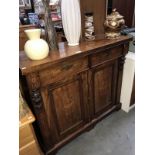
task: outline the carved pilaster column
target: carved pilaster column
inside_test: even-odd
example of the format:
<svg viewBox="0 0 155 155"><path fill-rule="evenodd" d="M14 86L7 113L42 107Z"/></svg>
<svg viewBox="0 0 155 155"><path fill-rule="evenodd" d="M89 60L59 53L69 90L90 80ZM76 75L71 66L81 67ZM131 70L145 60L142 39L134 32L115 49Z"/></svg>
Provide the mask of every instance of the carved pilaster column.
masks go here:
<svg viewBox="0 0 155 155"><path fill-rule="evenodd" d="M27 80L30 92L31 102L36 119L37 125L39 129L39 135L42 136L38 138L41 139L41 143L43 143L43 147L44 145L45 149L47 149L51 147L51 134L49 128L47 119L45 111L41 94L40 89L40 82L39 75L36 73L32 73L27 76Z"/></svg>
<svg viewBox="0 0 155 155"><path fill-rule="evenodd" d="M123 70L124 65L126 57L125 59L125 55L124 54L121 58L120 56L119 63L119 70Z"/></svg>
<svg viewBox="0 0 155 155"><path fill-rule="evenodd" d="M32 98L33 105L35 109L36 113L40 113L43 107L41 95L39 89L34 89L33 91L32 89L31 96L31 100Z"/></svg>
<svg viewBox="0 0 155 155"><path fill-rule="evenodd" d="M124 65L126 57L125 59L125 57L128 52L129 48L129 43L125 43L124 45L123 43L123 54L119 59L119 70L123 70Z"/></svg>
<svg viewBox="0 0 155 155"><path fill-rule="evenodd" d="M123 45L123 55L119 58L118 63L118 77L117 92L117 100L116 98L117 102L116 100L117 104L117 109L119 110L121 108L120 97L121 93L122 81L123 72L124 64L126 59L125 56L128 52L128 43L124 44Z"/></svg>

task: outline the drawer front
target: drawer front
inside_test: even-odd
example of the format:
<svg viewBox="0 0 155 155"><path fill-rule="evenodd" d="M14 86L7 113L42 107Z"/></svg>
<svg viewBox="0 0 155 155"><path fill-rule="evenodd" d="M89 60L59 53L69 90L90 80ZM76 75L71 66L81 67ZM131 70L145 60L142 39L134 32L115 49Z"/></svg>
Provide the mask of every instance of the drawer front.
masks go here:
<svg viewBox="0 0 155 155"><path fill-rule="evenodd" d="M20 148L26 145L32 141L34 140L33 134L32 133L32 129L30 125L26 125L26 126L20 128L19 135L19 146Z"/></svg>
<svg viewBox="0 0 155 155"><path fill-rule="evenodd" d="M30 143L26 146L19 150L19 155L41 155L41 152L40 152L38 147L36 143L34 142L36 141L34 141Z"/></svg>
<svg viewBox="0 0 155 155"><path fill-rule="evenodd" d="M61 81L59 80L63 80L69 77L78 73L87 69L88 69L88 62L87 57L85 57L80 59L72 61L67 61L59 63L51 67L40 72L39 73L41 84L43 86L45 86L51 83Z"/></svg>
<svg viewBox="0 0 155 155"><path fill-rule="evenodd" d="M99 65L100 64L105 63L103 62L109 60L114 59L122 55L123 51L123 46L117 46L119 47L115 47L104 51L101 49L97 50L97 52L91 55L90 60L91 58L91 66Z"/></svg>

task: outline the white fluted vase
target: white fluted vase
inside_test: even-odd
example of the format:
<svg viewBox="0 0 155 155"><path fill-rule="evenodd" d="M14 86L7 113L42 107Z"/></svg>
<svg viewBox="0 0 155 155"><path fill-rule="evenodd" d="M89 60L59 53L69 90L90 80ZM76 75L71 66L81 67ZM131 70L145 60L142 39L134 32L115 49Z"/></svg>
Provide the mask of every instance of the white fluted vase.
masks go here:
<svg viewBox="0 0 155 155"><path fill-rule="evenodd" d="M67 39L69 47L70 46L75 46L79 44L79 42L81 31L81 16L80 9L79 0L61 0L61 6L62 22L64 31L66 39Z"/></svg>

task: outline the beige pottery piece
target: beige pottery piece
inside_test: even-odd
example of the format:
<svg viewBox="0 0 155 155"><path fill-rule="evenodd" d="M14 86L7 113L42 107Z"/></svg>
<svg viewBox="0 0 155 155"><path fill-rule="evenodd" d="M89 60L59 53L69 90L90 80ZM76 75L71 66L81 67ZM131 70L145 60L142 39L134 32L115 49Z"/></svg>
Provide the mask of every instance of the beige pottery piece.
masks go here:
<svg viewBox="0 0 155 155"><path fill-rule="evenodd" d="M47 57L49 52L49 47L46 41L42 39L40 39L41 31L41 29L28 29L30 30L25 30L26 35L27 35L30 40L27 41L24 46L24 50L26 54L30 59L35 60L39 60L43 59Z"/></svg>

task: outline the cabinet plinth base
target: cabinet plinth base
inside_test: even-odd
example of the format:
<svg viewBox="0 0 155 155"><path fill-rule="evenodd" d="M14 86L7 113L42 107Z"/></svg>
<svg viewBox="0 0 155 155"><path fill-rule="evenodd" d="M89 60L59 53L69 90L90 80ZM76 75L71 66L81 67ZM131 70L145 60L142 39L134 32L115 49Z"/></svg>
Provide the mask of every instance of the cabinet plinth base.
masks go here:
<svg viewBox="0 0 155 155"><path fill-rule="evenodd" d="M116 110L117 111L119 111L121 108L122 104L120 102L118 105L117 103Z"/></svg>

